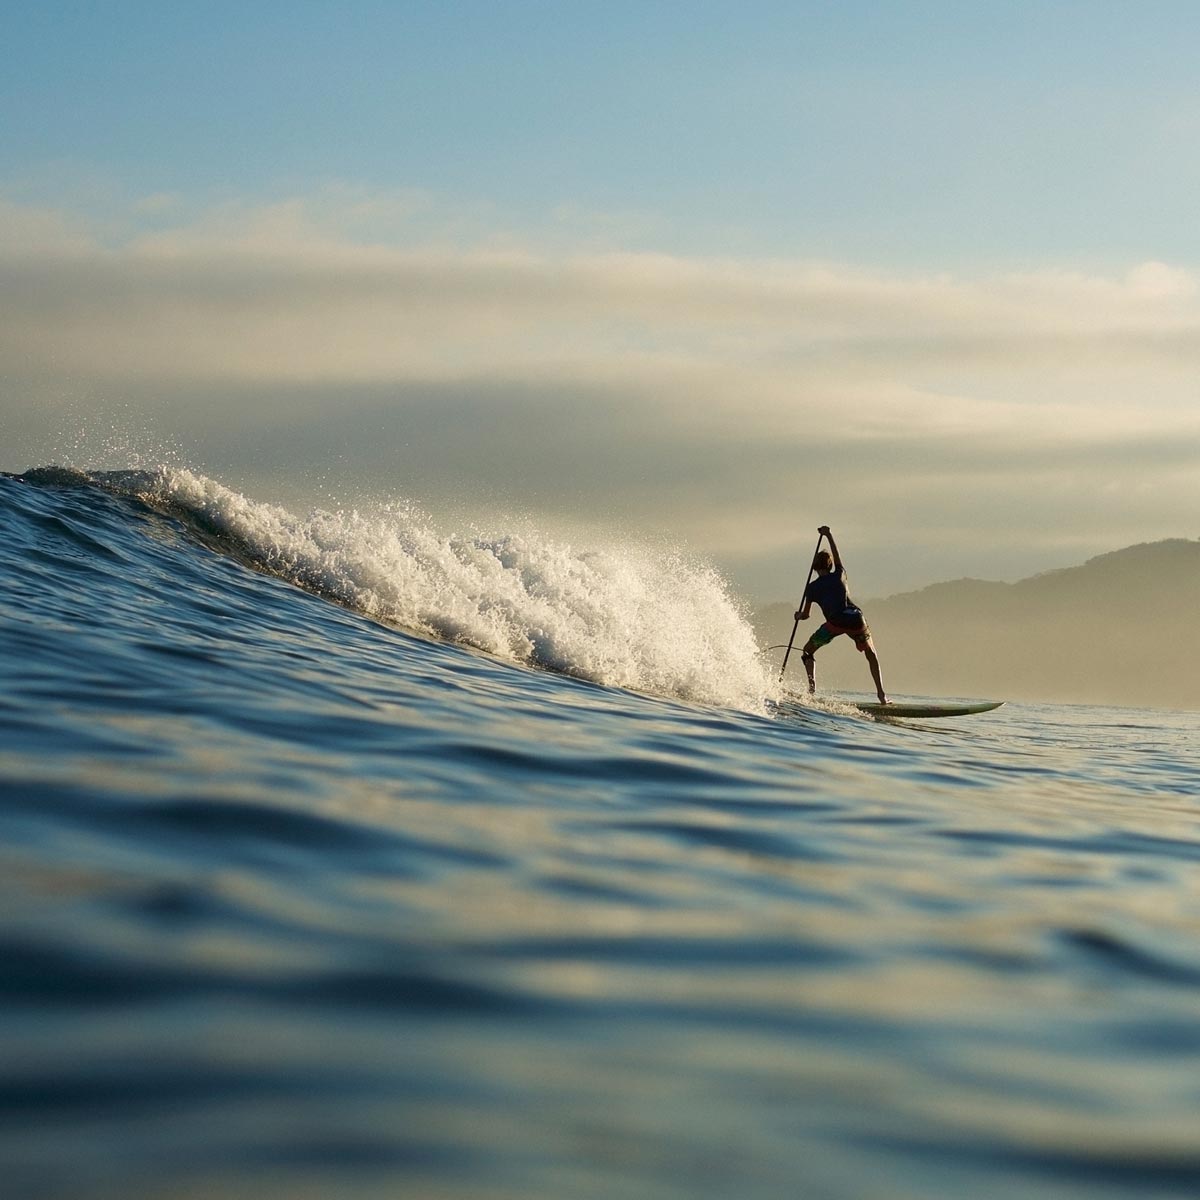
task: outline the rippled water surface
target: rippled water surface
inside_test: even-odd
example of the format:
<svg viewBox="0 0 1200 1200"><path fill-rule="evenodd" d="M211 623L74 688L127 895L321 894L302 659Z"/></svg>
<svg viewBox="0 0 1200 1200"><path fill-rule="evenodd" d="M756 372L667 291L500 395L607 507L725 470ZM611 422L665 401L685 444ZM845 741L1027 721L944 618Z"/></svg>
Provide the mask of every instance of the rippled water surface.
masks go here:
<svg viewBox="0 0 1200 1200"><path fill-rule="evenodd" d="M38 472L0 479L0 1164L12 1197L993 1197L1195 1196L1200 1190L1200 767L1197 714L1018 705L954 722L872 722L838 705L782 710L737 607L704 568L621 548L585 552L531 536L441 538L404 512L293 517L184 472L95 476Z"/></svg>

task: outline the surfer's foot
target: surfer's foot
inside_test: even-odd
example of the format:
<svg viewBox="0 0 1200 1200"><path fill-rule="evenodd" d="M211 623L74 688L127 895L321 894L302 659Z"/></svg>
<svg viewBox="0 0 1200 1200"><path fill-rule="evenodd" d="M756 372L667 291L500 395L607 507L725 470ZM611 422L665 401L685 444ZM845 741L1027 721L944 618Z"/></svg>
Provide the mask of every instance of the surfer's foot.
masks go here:
<svg viewBox="0 0 1200 1200"><path fill-rule="evenodd" d="M881 691L878 695L879 703L882 705L888 705L890 702L884 694Z"/></svg>

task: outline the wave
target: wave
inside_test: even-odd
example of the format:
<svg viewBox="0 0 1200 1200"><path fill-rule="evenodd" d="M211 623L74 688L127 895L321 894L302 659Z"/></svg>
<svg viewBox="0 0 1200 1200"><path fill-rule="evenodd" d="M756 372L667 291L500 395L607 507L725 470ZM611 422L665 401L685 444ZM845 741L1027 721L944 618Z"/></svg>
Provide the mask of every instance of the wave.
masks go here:
<svg viewBox="0 0 1200 1200"><path fill-rule="evenodd" d="M776 690L748 619L719 573L710 565L677 550L668 551L631 541L582 548L535 530L494 534L442 533L415 505L382 504L372 511L313 511L301 516L274 504L256 501L190 469L162 466L149 470L82 472L72 468L44 467L23 474L24 481L55 486L93 486L143 503L180 521L209 546L377 620L436 638L466 645L511 662L538 667L598 683L702 703L760 711Z"/></svg>

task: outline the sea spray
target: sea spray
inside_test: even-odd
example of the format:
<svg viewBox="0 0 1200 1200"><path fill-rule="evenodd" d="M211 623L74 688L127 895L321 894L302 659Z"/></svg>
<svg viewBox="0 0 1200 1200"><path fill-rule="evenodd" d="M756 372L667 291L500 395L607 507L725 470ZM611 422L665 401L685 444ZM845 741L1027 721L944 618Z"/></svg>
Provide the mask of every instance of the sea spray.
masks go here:
<svg viewBox="0 0 1200 1200"><path fill-rule="evenodd" d="M772 673L763 659L748 620L722 577L709 565L689 556L628 540L582 548L535 530L497 534L444 534L414 506L389 503L369 512L315 510L302 517L276 505L255 501L209 478L186 469L162 467L152 471L108 472L91 478L110 491L131 496L172 515L223 552L381 621L469 646L506 659L605 684L693 701L759 711L774 691Z"/></svg>

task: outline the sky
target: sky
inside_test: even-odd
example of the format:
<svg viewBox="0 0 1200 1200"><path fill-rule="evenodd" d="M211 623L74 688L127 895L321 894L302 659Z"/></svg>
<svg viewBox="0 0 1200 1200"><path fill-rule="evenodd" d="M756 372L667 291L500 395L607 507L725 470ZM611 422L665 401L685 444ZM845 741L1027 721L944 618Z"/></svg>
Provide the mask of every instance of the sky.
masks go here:
<svg viewBox="0 0 1200 1200"><path fill-rule="evenodd" d="M194 467L255 498L302 507L407 498L445 522L492 528L517 519L589 536L653 537L715 561L750 602L785 599L802 585L819 523L833 526L861 597L963 576L1013 580L1138 542L1200 535L1200 81L1200 5L1162 2L848 3L561 3L50 3L6 5L0 67L0 469L15 471L52 461L106 469L161 460Z"/></svg>

